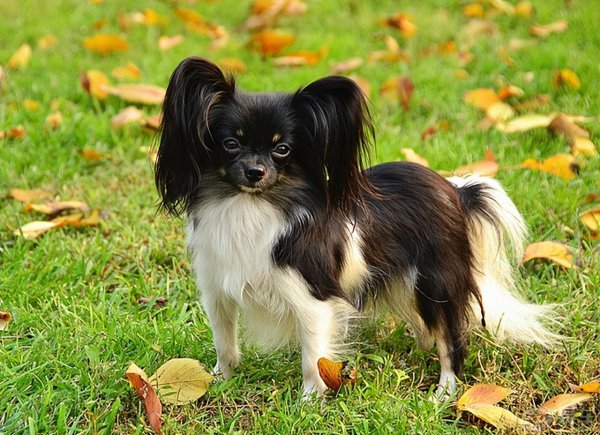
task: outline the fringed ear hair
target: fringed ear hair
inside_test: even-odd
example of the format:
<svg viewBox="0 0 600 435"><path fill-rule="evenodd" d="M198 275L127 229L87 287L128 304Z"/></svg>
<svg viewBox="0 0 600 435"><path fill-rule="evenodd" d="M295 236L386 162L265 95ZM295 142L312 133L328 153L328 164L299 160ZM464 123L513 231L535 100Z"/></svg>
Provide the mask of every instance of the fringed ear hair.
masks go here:
<svg viewBox="0 0 600 435"><path fill-rule="evenodd" d="M233 97L235 86L233 79L225 77L219 68L211 62L195 57L191 57L182 61L173 72L167 89L163 106L162 121L160 131L160 142L156 163L155 180L161 199L161 206L172 214L179 214L189 206L201 176L200 163L207 158L210 148L205 142L211 108L225 99Z"/></svg>
<svg viewBox="0 0 600 435"><path fill-rule="evenodd" d="M361 204L365 193L373 190L362 172L364 161L368 155L369 141L374 138L373 128L365 97L357 84L350 79L338 76L330 76L314 82L296 92L292 100L296 106L296 113L307 137L308 145L315 147L314 155L319 156L322 169L321 177L327 196L329 209L335 208L351 216Z"/></svg>

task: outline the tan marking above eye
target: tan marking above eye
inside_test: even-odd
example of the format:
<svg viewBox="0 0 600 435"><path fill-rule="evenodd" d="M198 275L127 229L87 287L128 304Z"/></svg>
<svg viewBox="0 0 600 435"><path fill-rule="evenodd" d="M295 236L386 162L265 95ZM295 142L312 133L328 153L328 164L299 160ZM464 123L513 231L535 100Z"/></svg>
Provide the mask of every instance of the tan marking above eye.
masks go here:
<svg viewBox="0 0 600 435"><path fill-rule="evenodd" d="M275 135L274 135L272 140L273 142L277 142L280 138L281 140L281 135L279 133L275 133Z"/></svg>
<svg viewBox="0 0 600 435"><path fill-rule="evenodd" d="M239 129L238 129L235 131L236 135L242 137L244 134L243 130L241 128Z"/></svg>

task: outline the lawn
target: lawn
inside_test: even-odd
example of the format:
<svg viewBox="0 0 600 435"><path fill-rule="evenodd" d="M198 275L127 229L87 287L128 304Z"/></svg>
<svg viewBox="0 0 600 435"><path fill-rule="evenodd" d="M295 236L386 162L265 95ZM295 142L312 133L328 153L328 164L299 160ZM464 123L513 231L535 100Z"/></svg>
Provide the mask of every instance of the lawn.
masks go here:
<svg viewBox="0 0 600 435"><path fill-rule="evenodd" d="M521 290L532 302L557 304L558 331L569 338L552 350L492 342L484 335L472 337L465 369L465 386L484 381L515 390L501 405L548 430L588 433L599 429L600 400L596 397L551 423L534 415L540 404L574 385L600 378L600 241L587 230L578 215L600 203L600 158L577 154L579 171L568 180L547 172L520 167L526 159L542 160L559 153L573 153L568 139L543 128L508 134L485 120L486 113L463 100L464 93L479 88L499 89L510 84L524 91L506 100L519 114L560 112L588 117L583 126L594 143L599 139L600 73L598 58L600 16L595 2L580 0L533 1L531 15L496 9L517 1L480 1L483 18L465 17L466 0L428 0L423 2L308 0L305 14L279 17L275 26L296 36L296 41L282 53L306 50L324 55L313 65L281 67L248 46L250 32L241 28L251 11L251 1L151 1L5 0L0 1L0 129L5 137L0 140L0 312L11 313L12 319L0 333L0 433L149 433L143 406L124 375L131 361L151 373L170 358L191 357L212 368L216 360L208 322L199 304L184 245L184 221L158 213L150 151L155 135L135 122L118 129L111 128L111 118L130 104L113 95L102 101L90 96L80 84L81 74L93 69L104 72L112 84L120 83L110 72L132 61L142 76L124 81L165 87L174 68L185 56L198 55L218 62L229 57L241 60L248 70L237 73L239 86L250 91L292 91L329 73L336 64L356 56L364 62L350 73L368 81L378 140L372 163L406 159L401 148L411 148L444 174L492 153L499 166L498 176L531 226L530 242L558 241L571 247L577 267L565 268L545 260L528 261L517 269ZM243 362L235 378L213 384L207 394L192 404L163 408L164 433L429 433L494 431L493 427L457 410L452 401L439 404L428 399L440 372L436 353L419 351L405 326L384 314L366 319L347 357L356 364L360 375L356 386L330 396L326 403L300 401L300 356L295 348L262 355L250 344L243 345ZM7 196L11 188L46 190L56 199L82 201L101 211L102 222L97 226L57 228L30 240L12 233L17 227L46 217ZM215 49L212 38L191 30L174 12L176 2L226 29L230 38ZM84 48L82 40L96 33L119 34L127 40L130 50L101 55ZM389 78L407 76L415 87L405 109L399 100L381 97L379 90ZM24 42L32 46L32 58L21 68L9 69L9 59ZM544 37L530 35L531 25L567 21L568 28ZM383 26L381 21L402 11L417 32ZM184 35L182 43L164 52L157 47L159 36ZM391 35L401 50L382 60L370 59L375 51L389 50ZM557 83L556 73L567 68L576 74L580 83ZM145 7L159 15L158 24L138 23ZM160 106L135 104L146 117L159 114ZM55 36L55 44L48 47L39 46L40 37ZM54 125L46 118L58 111L62 118Z"/></svg>

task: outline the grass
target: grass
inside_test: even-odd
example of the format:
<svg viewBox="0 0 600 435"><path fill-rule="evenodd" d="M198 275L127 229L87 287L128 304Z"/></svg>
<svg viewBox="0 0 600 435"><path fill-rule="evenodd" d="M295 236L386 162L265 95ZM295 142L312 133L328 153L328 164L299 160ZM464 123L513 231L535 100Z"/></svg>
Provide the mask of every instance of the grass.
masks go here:
<svg viewBox="0 0 600 435"><path fill-rule="evenodd" d="M81 39L93 33L92 23L107 19L106 32L118 32L117 14L141 9L135 0L92 2L70 1L5 0L0 3L0 66L25 41L35 48L27 70L10 71L0 97L0 131L22 123L28 134L23 140L0 140L0 189L45 187L62 199L78 199L102 210L107 220L98 228L54 230L30 242L12 235L12 229L41 217L25 212L15 200L0 199L0 310L12 313L14 319L0 335L0 433L148 433L142 406L123 375L131 360L150 373L173 357L194 357L211 367L215 360L209 325L198 303L183 244L183 222L157 214L152 168L142 147L148 147L154 138L133 125L115 133L109 126L110 118L127 105L114 98L96 103L79 87L79 73L94 68L107 73L131 60L142 70L142 82L165 86L174 67L184 56L201 55L216 60L234 55L246 63L249 71L239 76L240 87L254 91L274 90L291 91L330 72L331 65L353 56L367 57L372 51L384 48L383 35L394 34L411 58L410 63L364 64L356 73L369 79L379 142L373 162L403 159L401 147L411 147L428 159L432 168L446 171L482 158L489 147L504 168L498 175L531 225L531 239L565 241L577 251L580 267L566 271L544 263L527 264L519 269L520 285L530 300L562 304L560 332L572 338L551 352L532 347L490 343L485 337L473 337L466 364L465 383L492 382L516 390L504 405L523 418L531 418L541 402L567 389L567 382L584 382L600 377L600 249L597 241L590 240L578 219L585 195L600 191L600 159L583 157L580 176L570 182L539 172L515 168L526 158L544 158L569 149L565 141L542 130L512 135L476 127L482 115L461 100L467 90L510 83L523 88L528 98L547 92L553 97L542 113L558 111L594 117L586 127L597 142L600 86L597 53L600 40L597 9L592 1L536 1L533 19L496 14L497 33L474 40L469 48L474 60L464 67L470 74L465 80L454 77L460 65L456 55L423 54L452 37L460 47L468 43L461 1L426 1L400 5L393 1L309 1L306 16L281 19L281 27L298 35L294 48L316 50L326 43L330 54L313 68L278 69L244 46L248 35L236 30L248 14L250 3L225 0L190 6L231 32L230 44L212 53L207 38L187 32L171 11L170 2L148 1L145 5L171 18L165 34L185 33L186 42L164 54L155 47L160 28L135 25L127 35L131 51L103 57L83 49ZM299 354L292 349L261 356L248 345L237 377L213 385L207 395L192 405L166 408L163 415L166 433L453 433L490 431L490 427L456 411L451 403L437 404L426 400L440 368L435 354L418 351L404 327L385 315L368 320L357 336L353 355L361 376L358 385L323 404L299 402L300 374ZM377 88L391 75L409 75L416 85L409 112L379 98ZM592 432L600 417L600 402L596 399L582 407L582 416L570 415L555 422L554 428L570 432ZM419 26L416 36L406 39L377 23L400 8ZM546 23L561 19L569 20L569 31L538 41L527 34L532 22ZM559 68L571 68L581 77L580 90L552 87L552 75ZM497 51L514 37L535 41L533 47L512 52L513 67L502 61ZM55 104L65 119L57 131L47 131L43 123ZM46 33L58 37L57 47L46 51L36 48L36 41ZM111 158L92 162L81 158L80 149L94 148ZM419 137L426 128L444 121L449 127L423 142ZM166 296L167 302L162 308L136 302L140 296ZM23 108L24 99L39 100L42 108L32 112ZM157 108L144 108L147 114L157 113Z"/></svg>

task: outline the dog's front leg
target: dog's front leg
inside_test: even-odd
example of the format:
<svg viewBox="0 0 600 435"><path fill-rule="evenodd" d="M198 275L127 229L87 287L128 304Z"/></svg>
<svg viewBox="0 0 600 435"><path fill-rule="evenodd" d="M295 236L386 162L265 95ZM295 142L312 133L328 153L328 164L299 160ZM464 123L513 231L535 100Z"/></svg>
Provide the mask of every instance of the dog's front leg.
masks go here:
<svg viewBox="0 0 600 435"><path fill-rule="evenodd" d="M240 353L237 341L237 332L238 310L234 302L227 298L217 292L204 292L202 299L203 305L210 322L213 333L213 340L217 355L217 362L213 372L220 373L226 379L230 378L233 374L234 369L239 365L240 357Z"/></svg>

